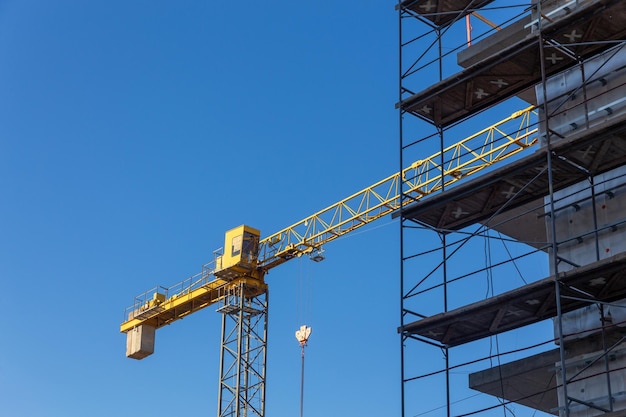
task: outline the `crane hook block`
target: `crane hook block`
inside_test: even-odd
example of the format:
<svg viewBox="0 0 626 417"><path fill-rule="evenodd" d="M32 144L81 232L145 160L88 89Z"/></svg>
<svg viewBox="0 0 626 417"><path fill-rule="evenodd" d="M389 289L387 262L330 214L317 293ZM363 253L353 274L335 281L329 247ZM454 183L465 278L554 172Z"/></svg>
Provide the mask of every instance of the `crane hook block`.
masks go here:
<svg viewBox="0 0 626 417"><path fill-rule="evenodd" d="M295 332L295 336L299 343L302 347L306 346L312 330L310 326L302 325L299 330Z"/></svg>

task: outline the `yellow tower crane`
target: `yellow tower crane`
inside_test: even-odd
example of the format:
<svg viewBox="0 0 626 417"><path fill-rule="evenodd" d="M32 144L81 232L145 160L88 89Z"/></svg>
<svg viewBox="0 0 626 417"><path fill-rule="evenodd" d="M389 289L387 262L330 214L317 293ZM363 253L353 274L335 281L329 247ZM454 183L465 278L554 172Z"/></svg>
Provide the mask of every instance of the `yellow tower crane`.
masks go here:
<svg viewBox="0 0 626 417"><path fill-rule="evenodd" d="M324 260L323 245L439 190L512 156L535 144L537 130L531 120L535 108L531 106L459 142L428 158L414 162L408 167L294 224L263 239L257 229L243 225L226 232L223 248L215 252L214 260L204 265L201 272L170 287L156 287L136 297L134 303L126 309L120 331L127 334L127 358L141 359L154 353L155 330L210 305L216 305L218 312L222 313L222 327L218 400L218 417L263 417L265 413L265 381L267 329L268 287L264 279L269 270L293 258L308 254L314 262Z"/></svg>

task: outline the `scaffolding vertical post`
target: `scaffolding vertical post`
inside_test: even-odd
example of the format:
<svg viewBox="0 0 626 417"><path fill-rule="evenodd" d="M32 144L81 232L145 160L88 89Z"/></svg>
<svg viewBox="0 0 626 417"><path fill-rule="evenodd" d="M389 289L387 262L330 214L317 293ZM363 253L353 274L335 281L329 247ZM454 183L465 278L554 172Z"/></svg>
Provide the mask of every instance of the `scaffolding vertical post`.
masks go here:
<svg viewBox="0 0 626 417"><path fill-rule="evenodd" d="M400 217L399 228L400 248L399 265L400 275L399 295L400 297L399 320L400 326L404 325L404 272L403 263L404 243L403 208L406 197L404 193L404 178L401 177L398 183L400 199ZM403 17L403 9L401 4L401 0L398 0L396 7L397 11L398 37L398 102L399 104L403 98L403 46L403 27L402 23ZM405 417L405 375L404 352L404 336L401 332L399 339L400 345L400 403L401 417ZM401 106L398 111L398 126L399 132L398 143L399 155L398 153L399 171L400 173L404 167L403 148L403 111Z"/></svg>

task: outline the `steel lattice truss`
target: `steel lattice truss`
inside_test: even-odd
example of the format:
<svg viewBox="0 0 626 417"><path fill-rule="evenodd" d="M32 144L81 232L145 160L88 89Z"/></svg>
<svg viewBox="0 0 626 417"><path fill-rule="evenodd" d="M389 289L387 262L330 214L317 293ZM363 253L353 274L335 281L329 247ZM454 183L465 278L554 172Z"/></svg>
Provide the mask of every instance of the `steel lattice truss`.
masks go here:
<svg viewBox="0 0 626 417"><path fill-rule="evenodd" d="M245 416L251 417L256 416L263 417L265 400L265 371L267 339L267 293L251 297L246 297L246 284L242 284L225 297L218 311L223 312L220 375L220 382L218 404L218 417Z"/></svg>
<svg viewBox="0 0 626 417"><path fill-rule="evenodd" d="M533 106L514 113L509 117L462 140L447 148L427 158L415 162L407 168L384 179L262 240L259 261L260 267L267 270L292 258L319 249L322 245L420 199L455 183L502 160L513 156L537 143L536 114Z"/></svg>

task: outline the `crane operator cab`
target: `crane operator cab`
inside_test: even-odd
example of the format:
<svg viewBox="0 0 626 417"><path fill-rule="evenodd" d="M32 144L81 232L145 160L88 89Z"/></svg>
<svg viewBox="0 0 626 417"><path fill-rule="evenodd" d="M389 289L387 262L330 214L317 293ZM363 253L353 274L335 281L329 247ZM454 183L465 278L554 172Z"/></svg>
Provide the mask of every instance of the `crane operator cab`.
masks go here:
<svg viewBox="0 0 626 417"><path fill-rule="evenodd" d="M224 252L216 258L216 265L214 275L219 278L227 280L231 280L235 278L245 276L257 278L256 269L259 253L260 231L251 227L242 225L225 232Z"/></svg>

